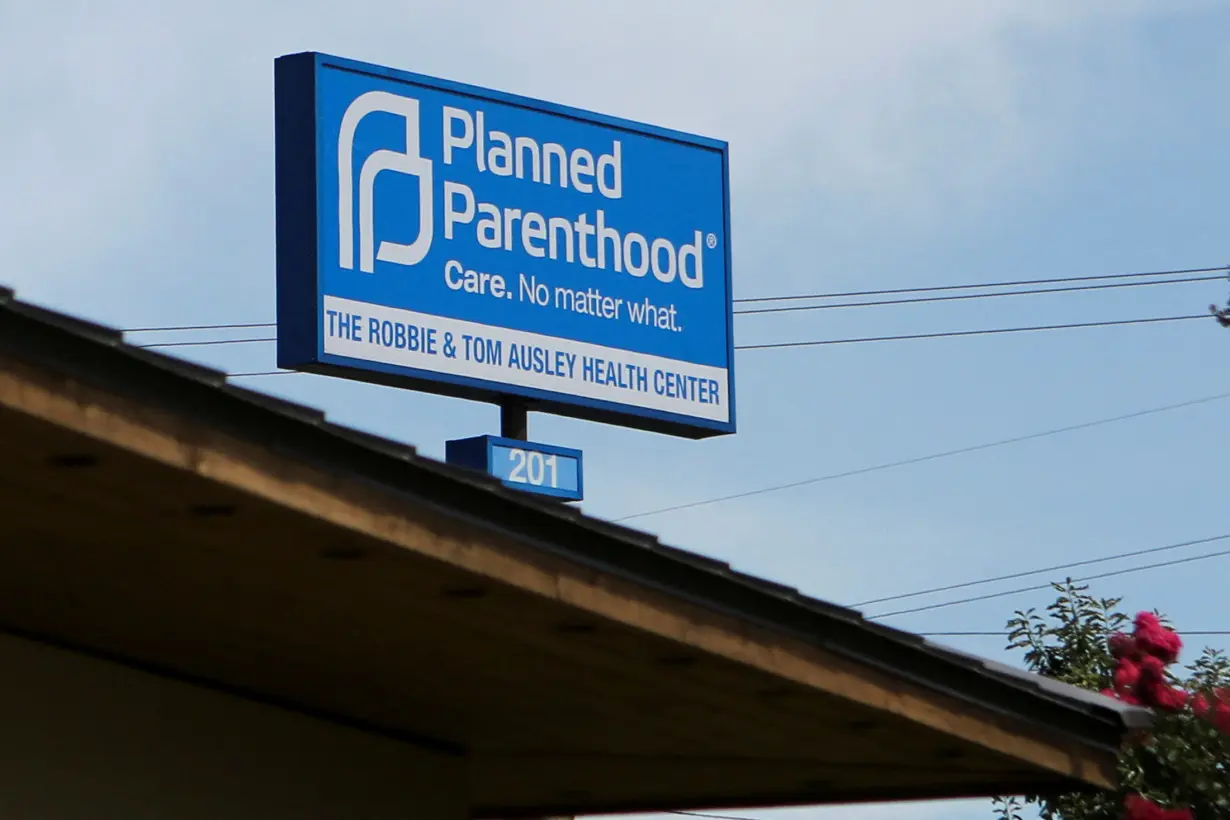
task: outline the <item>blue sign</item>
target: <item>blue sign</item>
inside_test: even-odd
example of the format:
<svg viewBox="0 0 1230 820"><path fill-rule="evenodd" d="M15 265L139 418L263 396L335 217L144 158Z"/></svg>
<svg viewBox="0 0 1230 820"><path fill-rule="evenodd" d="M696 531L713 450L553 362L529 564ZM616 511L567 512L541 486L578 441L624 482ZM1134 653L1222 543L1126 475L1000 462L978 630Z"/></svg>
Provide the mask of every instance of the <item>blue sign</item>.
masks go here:
<svg viewBox="0 0 1230 820"><path fill-rule="evenodd" d="M446 442L446 462L482 471L499 479L507 486L527 491L569 500L583 499L582 454L579 450L492 436L479 436Z"/></svg>
<svg viewBox="0 0 1230 820"><path fill-rule="evenodd" d="M727 144L721 142L497 92L313 53L281 56L275 64L278 318L278 365L488 401L518 396L529 408L697 438L735 432Z"/></svg>

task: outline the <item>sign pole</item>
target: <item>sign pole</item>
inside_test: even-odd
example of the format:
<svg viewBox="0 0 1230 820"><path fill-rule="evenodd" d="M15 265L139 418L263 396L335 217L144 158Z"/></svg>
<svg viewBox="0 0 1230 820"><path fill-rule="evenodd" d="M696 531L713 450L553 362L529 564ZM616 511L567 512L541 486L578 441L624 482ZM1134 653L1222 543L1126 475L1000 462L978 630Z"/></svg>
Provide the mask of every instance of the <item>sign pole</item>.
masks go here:
<svg viewBox="0 0 1230 820"><path fill-rule="evenodd" d="M504 398L500 404L500 417L501 437L523 441L528 440L528 409L525 402L510 398Z"/></svg>

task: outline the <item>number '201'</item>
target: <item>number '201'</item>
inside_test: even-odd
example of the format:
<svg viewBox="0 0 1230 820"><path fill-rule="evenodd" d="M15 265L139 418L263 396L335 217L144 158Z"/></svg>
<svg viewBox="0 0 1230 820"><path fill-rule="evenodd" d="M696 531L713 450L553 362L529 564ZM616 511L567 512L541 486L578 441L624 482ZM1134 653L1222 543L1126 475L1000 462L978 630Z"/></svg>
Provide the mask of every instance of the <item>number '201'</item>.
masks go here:
<svg viewBox="0 0 1230 820"><path fill-rule="evenodd" d="M541 486L545 485L551 488L558 488L557 456L553 454L547 455L537 451L528 451L514 447L510 452L510 458L513 463L508 480L520 483L527 483L534 486Z"/></svg>

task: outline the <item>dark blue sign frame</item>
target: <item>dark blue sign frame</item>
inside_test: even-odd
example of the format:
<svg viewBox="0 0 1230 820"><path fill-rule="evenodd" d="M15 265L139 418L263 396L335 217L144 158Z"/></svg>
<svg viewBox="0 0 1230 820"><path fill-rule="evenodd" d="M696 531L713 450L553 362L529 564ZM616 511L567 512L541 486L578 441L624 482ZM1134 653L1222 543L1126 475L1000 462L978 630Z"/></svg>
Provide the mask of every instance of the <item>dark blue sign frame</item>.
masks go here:
<svg viewBox="0 0 1230 820"><path fill-rule="evenodd" d="M510 397L521 400L529 409L693 438L734 433L736 429L730 225L728 147L724 142L537 100L321 54L312 52L283 56L275 61L278 330L278 367L326 374L499 404ZM616 369L616 362L592 356L597 365L585 372L590 395L560 378L560 389L547 389L441 370L382 361L326 350L326 339L356 333L346 312L325 318L330 276L336 280L339 198L327 203L327 191L337 195L339 181L324 171L336 155L339 140L336 123L328 125L332 88L343 81L359 87L388 88L391 81L426 100L433 94L493 108L503 106L527 116L549 116L568 123L559 126L607 129L624 139L626 155L638 141L653 138L662 142L662 151L688 151L716 153L720 159L720 187L714 178L697 190L720 190L720 196L704 206L715 214L711 231L703 241L709 250L702 248L702 232L696 231L698 254L712 253L714 268L721 259L721 277L710 277L715 288L722 281L721 316L710 301L690 313L691 325L686 330L704 334L694 341L680 325L677 342L667 333L657 334L665 349L636 348L632 342L603 342L607 350L627 352L630 361L650 361L637 381L634 364L620 364L626 371ZM649 251L653 267L652 276L643 277L650 264L645 255L648 240L635 233L641 244L639 279L623 278L630 286L659 287L654 281L659 274L659 260L674 270L669 241L663 248L665 255L660 257L656 243ZM416 343L418 327L385 323L387 345L428 344L426 334ZM522 370L559 368L568 352L533 349L534 359L523 364ZM662 213L674 214L670 180L654 180L665 205L649 215L655 220L668 220ZM643 397L638 401L594 397L593 373L605 389L621 388L617 396L632 396L640 389ZM442 215L434 206L432 216L410 216L430 237L433 219L436 237L441 235ZM375 165L412 174L397 165L410 161L395 149L370 152L391 155L393 159L383 158ZM394 249L388 256L415 257L412 245L382 242ZM461 321L468 317L432 313L431 305L421 308L431 316L440 316L442 322ZM696 297L699 292L677 287L673 292L680 300ZM628 270L631 274L633 257L626 241L633 236L629 227L624 244ZM679 278L673 285L682 284L685 262L681 243L678 260ZM701 370L687 368L708 368L722 377L717 380L695 376ZM560 335L561 345L585 345L588 341ZM710 404L724 403L720 419L714 407L703 407L707 396ZM383 246L375 257L376 274L385 257ZM615 338L625 330L612 324L608 335ZM540 194L532 192L523 199L532 206ZM669 349L672 344L684 352L677 356ZM378 300L370 299L370 307L384 307ZM530 246L523 226L522 234L527 250ZM509 262L510 275L520 263ZM625 332L630 336L641 329L633 327ZM667 363L655 370L652 361ZM498 321L488 321L490 326L503 327ZM692 403L685 407L679 403L683 398ZM512 308L516 301L498 304ZM553 335L540 330L538 338ZM405 142L411 141L407 124ZM656 167L671 167L659 160ZM724 335L717 346L710 342ZM624 206L607 202L607 208ZM617 233L614 254L619 253ZM579 364L569 370L581 373ZM527 328L511 328L510 334ZM525 346L523 356L528 356L530 348ZM353 206L361 212L363 202ZM346 304L363 304L361 299ZM675 322L672 305L671 325ZM421 328L424 335L432 329ZM601 282L615 281L615 276Z"/></svg>

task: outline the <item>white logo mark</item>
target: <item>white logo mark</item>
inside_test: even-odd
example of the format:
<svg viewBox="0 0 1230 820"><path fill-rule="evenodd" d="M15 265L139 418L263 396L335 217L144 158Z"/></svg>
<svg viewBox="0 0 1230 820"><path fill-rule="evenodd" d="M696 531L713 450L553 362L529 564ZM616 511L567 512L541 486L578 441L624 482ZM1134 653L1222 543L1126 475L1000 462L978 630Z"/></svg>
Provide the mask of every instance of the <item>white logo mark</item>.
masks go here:
<svg viewBox="0 0 1230 820"><path fill-rule="evenodd" d="M419 263L429 251L433 233L432 161L420 155L419 120L419 104L417 100L381 91L363 93L351 103L343 116L338 139L339 225L339 265L346 270L354 268L353 145L356 129L363 118L376 111L398 114L405 122L405 153L384 149L373 152L363 163L359 179L359 267L362 272L373 273L375 259L407 266ZM419 181L419 224L417 237L409 244L381 241L374 254L373 196L375 177L385 169L417 177Z"/></svg>

